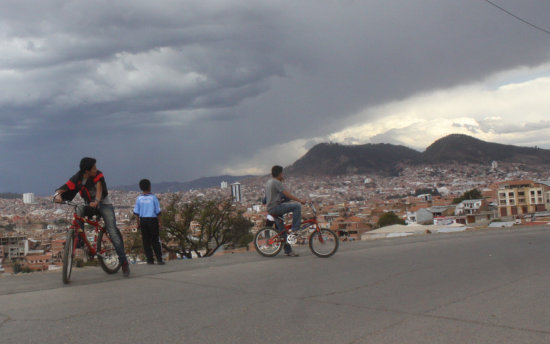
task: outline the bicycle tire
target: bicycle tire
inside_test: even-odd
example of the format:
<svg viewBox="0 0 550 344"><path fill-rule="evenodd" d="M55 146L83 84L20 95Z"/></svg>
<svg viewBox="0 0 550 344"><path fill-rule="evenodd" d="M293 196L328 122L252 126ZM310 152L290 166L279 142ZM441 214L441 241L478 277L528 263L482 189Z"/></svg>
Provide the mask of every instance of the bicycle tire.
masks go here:
<svg viewBox="0 0 550 344"><path fill-rule="evenodd" d="M339 244L339 240L336 234L332 230L328 229L321 228L320 231L314 231L311 235L309 241L310 250L317 256L323 258L327 258L331 256L338 250Z"/></svg>
<svg viewBox="0 0 550 344"><path fill-rule="evenodd" d="M279 233L273 228L267 227L259 230L256 234L254 238L254 243L256 251L261 255L267 257L274 257L280 252L283 247L283 241L277 240L271 244L267 242L269 239L277 235Z"/></svg>
<svg viewBox="0 0 550 344"><path fill-rule="evenodd" d="M120 262L114 246L109 236L106 232L100 231L97 238L97 250L98 260L103 270L108 274L113 274L119 271L122 265Z"/></svg>
<svg viewBox="0 0 550 344"><path fill-rule="evenodd" d="M72 269L74 254L73 250L74 248L74 239L75 231L74 229L70 229L67 234L65 244L63 255L63 260L62 279L64 284L68 284L70 280Z"/></svg>

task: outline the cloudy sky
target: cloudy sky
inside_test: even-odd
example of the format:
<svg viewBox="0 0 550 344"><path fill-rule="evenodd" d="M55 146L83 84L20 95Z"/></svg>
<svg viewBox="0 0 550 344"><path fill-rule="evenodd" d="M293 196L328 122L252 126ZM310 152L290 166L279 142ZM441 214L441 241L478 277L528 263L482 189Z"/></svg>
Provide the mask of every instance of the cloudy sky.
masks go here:
<svg viewBox="0 0 550 344"><path fill-rule="evenodd" d="M450 133L465 133L487 141L550 148L550 2L541 0L446 0L371 0L211 1L1 0L0 11L0 191L51 193L78 169L78 161L84 156L96 157L109 185L128 185L146 176L154 182L191 180L199 177L226 174L267 174L272 164L290 165L316 143L330 141L350 144L381 143L402 144L422 151L435 140Z"/></svg>

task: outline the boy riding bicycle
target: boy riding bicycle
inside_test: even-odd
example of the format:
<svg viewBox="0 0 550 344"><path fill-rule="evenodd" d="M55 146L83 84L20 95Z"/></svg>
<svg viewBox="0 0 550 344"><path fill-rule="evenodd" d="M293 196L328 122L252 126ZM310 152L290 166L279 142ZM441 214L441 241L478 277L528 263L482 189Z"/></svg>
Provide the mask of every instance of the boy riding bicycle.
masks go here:
<svg viewBox="0 0 550 344"><path fill-rule="evenodd" d="M108 196L108 192L103 173L96 168L96 159L85 157L80 162L80 170L74 175L64 184L56 190L55 201L59 203L66 201L71 200L79 193L87 205L97 210L104 220L106 230L110 237L122 266L123 275L128 278L130 271L128 261L125 253L122 235L116 225L116 219L113 206ZM79 216L84 216L84 208L78 207Z"/></svg>
<svg viewBox="0 0 550 344"><path fill-rule="evenodd" d="M292 231L297 231L300 229L301 217L301 204L305 204L307 202L296 197L286 190L282 182L284 180L283 167L276 165L272 167L272 178L266 183L266 200L267 210L269 214L274 216L279 217L287 213L292 213ZM288 243L284 243L284 251L286 255L294 257L299 255L293 252L291 247ZM280 221L276 221L277 229L280 231L284 229ZM288 200L293 200L300 203L284 203L285 196Z"/></svg>

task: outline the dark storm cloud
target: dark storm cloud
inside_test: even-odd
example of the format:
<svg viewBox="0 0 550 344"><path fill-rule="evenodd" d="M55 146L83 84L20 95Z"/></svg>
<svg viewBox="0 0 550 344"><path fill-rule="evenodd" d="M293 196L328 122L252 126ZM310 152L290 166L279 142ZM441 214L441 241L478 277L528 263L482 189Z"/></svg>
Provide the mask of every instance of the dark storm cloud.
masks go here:
<svg viewBox="0 0 550 344"><path fill-rule="evenodd" d="M183 180L220 173L220 169L251 156L267 146L297 139L322 136L342 128L356 112L367 107L406 97L419 92L483 79L492 73L519 66L534 66L550 60L549 36L518 21L482 1L285 1L278 2L170 1L1 1L0 6L0 144L0 191L25 191L46 192L52 190L75 170L79 159L85 155L95 156L112 184L129 184L145 175L156 181ZM532 0L520 2L503 0L498 3L541 25L549 22L550 4Z"/></svg>

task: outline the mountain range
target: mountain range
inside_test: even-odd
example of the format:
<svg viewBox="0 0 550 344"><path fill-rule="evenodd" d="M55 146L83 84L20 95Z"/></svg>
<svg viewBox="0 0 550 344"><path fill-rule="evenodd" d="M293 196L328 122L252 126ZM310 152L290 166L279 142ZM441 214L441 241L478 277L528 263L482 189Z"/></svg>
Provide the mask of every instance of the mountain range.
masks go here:
<svg viewBox="0 0 550 344"><path fill-rule="evenodd" d="M385 144L343 145L332 143L322 143L313 147L302 157L286 169L289 175L333 175L361 173L377 173L389 175L393 175L402 167L406 165L457 163L489 164L493 161L539 165L550 165L550 150L533 147L524 147L487 142L463 134L451 134L436 141L423 152L419 152L410 148L400 145Z"/></svg>
<svg viewBox="0 0 550 344"><path fill-rule="evenodd" d="M302 157L289 166L285 168L285 174L295 176L316 176L372 173L386 175L396 175L402 167L409 165L461 163L480 164L489 165L492 161L536 165L550 165L550 150L533 147L525 147L487 142L463 134L452 134L433 142L423 153L401 145L385 144L343 145L335 143L322 143L313 147ZM207 177L185 182L163 182L154 184L154 192L172 192L219 186L222 181L232 183L253 176L224 176ZM112 189L130 191L139 191L138 185L117 186Z"/></svg>

